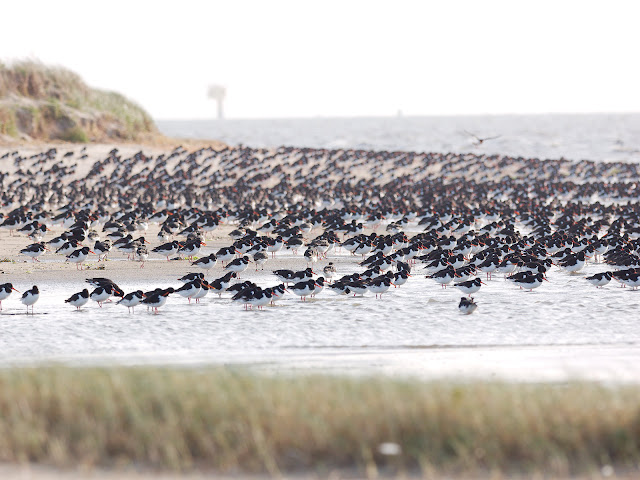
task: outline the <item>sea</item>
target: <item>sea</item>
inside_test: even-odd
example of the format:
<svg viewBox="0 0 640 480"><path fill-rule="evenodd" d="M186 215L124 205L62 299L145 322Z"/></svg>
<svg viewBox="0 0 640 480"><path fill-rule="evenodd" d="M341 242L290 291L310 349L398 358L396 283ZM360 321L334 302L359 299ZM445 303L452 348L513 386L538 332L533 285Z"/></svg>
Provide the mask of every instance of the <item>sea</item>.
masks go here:
<svg viewBox="0 0 640 480"><path fill-rule="evenodd" d="M250 311L230 300L231 295L208 295L198 305L174 294L156 316L141 306L133 313L112 302L101 308L92 302L78 312L61 301L85 286L62 281L40 286L42 293L33 315L24 315L24 307L14 298L3 301L0 365L25 365L58 363L76 365L168 365L184 367L218 366L276 374L310 373L399 377L464 381L475 379L528 382L561 382L581 380L611 383L640 382L640 291L622 287L614 281L604 288L594 288L583 277L611 268L595 261L574 275L554 266L543 285L529 293L495 275L474 296L479 308L471 315L461 315L458 306L462 293L454 287L444 288L426 277L427 272L418 264L406 285L391 289L379 300L369 293L363 297L341 296L326 290L306 302L290 294L272 307ZM255 147L300 146L314 147L502 154L520 157L583 159L611 162L640 162L640 114L604 114L600 115L563 115L289 119L265 120L158 121L162 133L175 137L221 140L229 144ZM364 270L348 252L334 249L319 265L338 259L338 276ZM178 285L177 276L150 278L143 282L118 282L125 291ZM264 271L247 270L242 277L264 287L277 283L268 262ZM278 253L302 269L307 265L301 252ZM408 235L422 231L416 221L405 227ZM209 280L223 275L219 264L210 274ZM179 265L175 274L188 272L188 265ZM148 270L164 258L151 258ZM128 261L113 254L112 262ZM478 144L478 138L497 137Z"/></svg>
<svg viewBox="0 0 640 480"><path fill-rule="evenodd" d="M466 116L414 116L332 118L268 119L178 120L158 120L157 125L161 132L174 138L216 139L234 146L266 147L291 146L336 149L364 149L371 150L497 154L529 158L635 162L640 160L640 114L565 114ZM487 140L480 143L477 138Z"/></svg>

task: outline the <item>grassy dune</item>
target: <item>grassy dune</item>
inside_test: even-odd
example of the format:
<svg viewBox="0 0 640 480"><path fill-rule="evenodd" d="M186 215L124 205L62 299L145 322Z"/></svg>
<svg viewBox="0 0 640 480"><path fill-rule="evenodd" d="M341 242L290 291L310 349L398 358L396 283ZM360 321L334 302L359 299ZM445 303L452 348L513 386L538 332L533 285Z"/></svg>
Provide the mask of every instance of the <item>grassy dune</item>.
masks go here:
<svg viewBox="0 0 640 480"><path fill-rule="evenodd" d="M34 61L20 61L7 65L0 63L0 136L17 139L58 140L77 142L117 140L137 140L150 135L157 135L157 130L151 117L139 106L117 93L89 88L76 73L60 67L50 67Z"/></svg>
<svg viewBox="0 0 640 480"><path fill-rule="evenodd" d="M640 386L607 387L593 384L537 385L482 383L418 382L312 376L276 378L220 369L125 368L91 369L53 368L0 370L0 461L38 462L62 466L82 464L108 467L133 465L175 470L203 469L272 473L310 469L323 473L335 468L353 468L369 473L382 468L385 472L500 471L571 473L598 469L605 465L634 470L640 463ZM379 446L389 442L400 445L399 455L383 455Z"/></svg>

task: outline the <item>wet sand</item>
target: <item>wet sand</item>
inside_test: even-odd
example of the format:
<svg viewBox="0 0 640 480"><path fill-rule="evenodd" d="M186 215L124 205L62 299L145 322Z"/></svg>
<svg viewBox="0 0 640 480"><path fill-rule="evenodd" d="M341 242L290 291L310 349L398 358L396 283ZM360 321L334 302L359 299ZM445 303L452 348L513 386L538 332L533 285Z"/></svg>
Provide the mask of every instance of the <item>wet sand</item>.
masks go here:
<svg viewBox="0 0 640 480"><path fill-rule="evenodd" d="M130 469L119 469L109 470L89 468L66 469L37 465L22 465L0 464L0 477L4 480L146 480L150 479L161 480L202 480L206 479L229 480L267 480L272 478L296 480L317 480L321 479L334 480L361 480L373 478L386 479L416 479L427 478L437 480L525 480L534 479L557 480L588 480L609 479L632 480L638 477L632 472L617 472L612 468L603 468L601 472L573 476L567 475L555 475L546 473L518 474L512 474L493 472L470 474L439 474L421 475L417 473L406 472L390 475L383 472L372 472L368 475L349 470L339 471L332 471L325 474L318 474L311 472L303 472L295 474L259 475L235 474L227 474L215 472L174 473L151 471L138 471Z"/></svg>

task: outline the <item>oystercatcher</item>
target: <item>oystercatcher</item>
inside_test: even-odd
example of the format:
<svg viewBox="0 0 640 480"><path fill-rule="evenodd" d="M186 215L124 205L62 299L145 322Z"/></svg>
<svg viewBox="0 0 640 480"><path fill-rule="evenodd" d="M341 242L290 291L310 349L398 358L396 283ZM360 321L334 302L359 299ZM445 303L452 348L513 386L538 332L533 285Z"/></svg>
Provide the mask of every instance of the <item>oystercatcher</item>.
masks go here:
<svg viewBox="0 0 640 480"><path fill-rule="evenodd" d="M88 247L83 247L80 249L76 250L67 256L67 261L76 264L76 268L80 267L80 270L82 270L82 264L86 259L89 253L95 253Z"/></svg>
<svg viewBox="0 0 640 480"><path fill-rule="evenodd" d="M228 247L222 247L216 252L216 256L219 261L221 261L224 267L224 263L230 261L234 259L236 254L236 249L233 245Z"/></svg>
<svg viewBox="0 0 640 480"><path fill-rule="evenodd" d="M212 253L207 256L198 259L192 262L191 265L208 270L209 270L215 266L217 262L216 254Z"/></svg>
<svg viewBox="0 0 640 480"><path fill-rule="evenodd" d="M405 270L400 270L396 272L395 271L393 281L394 285L399 286L404 285L407 281L410 276L411 276L409 272Z"/></svg>
<svg viewBox="0 0 640 480"><path fill-rule="evenodd" d="M387 292L392 284L391 279L384 274L369 281L368 287L371 292L375 293L375 296L377 299L379 294L381 300L381 298L383 293Z"/></svg>
<svg viewBox="0 0 640 480"><path fill-rule="evenodd" d="M272 253L272 258L275 257L276 252L277 252L282 249L284 245L284 241L282 236L278 235L276 239L268 239L267 242L267 251Z"/></svg>
<svg viewBox="0 0 640 480"><path fill-rule="evenodd" d="M199 240L193 240L188 242L178 250L178 253L182 254L190 260L192 260L194 256L198 254L202 246L206 245L205 243Z"/></svg>
<svg viewBox="0 0 640 480"><path fill-rule="evenodd" d="M475 293L480 289L483 284L482 280L479 278L476 278L462 282L456 283L453 286L459 289L464 293L470 296Z"/></svg>
<svg viewBox="0 0 640 480"><path fill-rule="evenodd" d="M182 286L174 291L183 297L188 299L189 303L190 303L192 297L198 293L201 289L201 280L197 278L197 279L186 283Z"/></svg>
<svg viewBox="0 0 640 480"><path fill-rule="evenodd" d="M361 280L353 280L345 284L349 290L345 293L353 293L355 297L357 295L363 296L369 289L365 282Z"/></svg>
<svg viewBox="0 0 640 480"><path fill-rule="evenodd" d="M167 257L167 261L171 255L175 255L179 250L181 248L181 244L177 241L171 241L173 242L163 244L159 246L152 249L152 252L160 254Z"/></svg>
<svg viewBox="0 0 640 480"><path fill-rule="evenodd" d="M38 262L40 261L36 258L49 249L43 244L45 243L35 243L28 246L19 252L25 255L31 257L33 262Z"/></svg>
<svg viewBox="0 0 640 480"><path fill-rule="evenodd" d="M97 302L100 308L102 304L113 295L113 291L111 286L99 286L94 289L90 294L90 299Z"/></svg>
<svg viewBox="0 0 640 480"><path fill-rule="evenodd" d="M611 281L613 272L605 271L607 272L601 272L585 278L586 280L597 288L601 288L608 284Z"/></svg>
<svg viewBox="0 0 640 480"><path fill-rule="evenodd" d="M196 303L199 303L201 299L207 295L210 289L210 284L205 280L201 280L200 283L200 291L191 297L191 298L195 299Z"/></svg>
<svg viewBox="0 0 640 480"><path fill-rule="evenodd" d="M323 272L326 277L330 279L333 277L336 272L336 268L332 261L330 262L323 268Z"/></svg>
<svg viewBox="0 0 640 480"><path fill-rule="evenodd" d="M261 269L264 270L264 265L268 259L268 255L263 252L258 252L253 255L253 260L256 265L256 271L258 271L258 266L261 266Z"/></svg>
<svg viewBox="0 0 640 480"><path fill-rule="evenodd" d="M174 292L174 288L170 287L165 289L160 289L155 292L150 294L146 294L146 297L141 302L154 310L156 315L158 313L158 309L163 306L166 302L168 295Z"/></svg>
<svg viewBox="0 0 640 480"><path fill-rule="evenodd" d="M125 295L123 290L116 284L112 280L102 277L95 277L93 278L87 278L86 282L96 287L109 287L112 292L114 296L121 297Z"/></svg>
<svg viewBox="0 0 640 480"><path fill-rule="evenodd" d="M487 274L487 279L491 279L491 275L497 268L500 264L500 260L497 255L492 255L476 267Z"/></svg>
<svg viewBox="0 0 640 480"><path fill-rule="evenodd" d="M55 252L66 256L74 252L76 249L80 244L78 241L72 239L72 240L67 241L60 247Z"/></svg>
<svg viewBox="0 0 640 480"><path fill-rule="evenodd" d="M431 275L426 276L426 278L430 278L437 282L437 283L441 284L442 288L446 288L447 285L452 282L453 279L456 275L455 270L452 266L448 266L448 267L441 270Z"/></svg>
<svg viewBox="0 0 640 480"><path fill-rule="evenodd" d="M252 291L250 295L247 296L246 301L253 307L258 307L258 309L262 309L262 307L268 304L272 299L274 295L272 291L268 289L262 289L258 287L258 288Z"/></svg>
<svg viewBox="0 0 640 480"><path fill-rule="evenodd" d="M477 304L475 303L473 298L471 297L467 299L467 297L461 297L458 307L461 312L466 315L473 313L476 309L477 308Z"/></svg>
<svg viewBox="0 0 640 480"><path fill-rule="evenodd" d="M580 251L579 253L573 254L568 255L557 263L567 271L571 273L576 272L584 267L586 260L584 251Z"/></svg>
<svg viewBox="0 0 640 480"><path fill-rule="evenodd" d="M13 287L12 283L7 283L0 285L0 310L2 310L2 301L9 297L13 290L19 293L20 293L18 290Z"/></svg>
<svg viewBox="0 0 640 480"><path fill-rule="evenodd" d="M222 293L222 292L226 291L229 287L233 278L237 278L237 272L230 272L223 276L209 283L209 289L219 294L220 298Z"/></svg>
<svg viewBox="0 0 640 480"><path fill-rule="evenodd" d="M37 286L33 286L31 289L24 292L21 298L22 303L27 306L27 314L29 310L29 306L31 306L32 312L33 315L33 305L38 301L39 297L39 291Z"/></svg>
<svg viewBox="0 0 640 480"><path fill-rule="evenodd" d="M105 240L104 242L96 241L93 250L98 256L98 263L102 260L106 260L107 255L110 251L112 247L111 240Z"/></svg>
<svg viewBox="0 0 640 480"><path fill-rule="evenodd" d="M203 280L204 278L204 273L198 272L196 273L189 273L179 278L178 280L183 282L184 283L191 282L197 279Z"/></svg>
<svg viewBox="0 0 640 480"><path fill-rule="evenodd" d="M141 262L140 268L144 268L145 262L148 258L149 254L148 249L145 245L139 245L135 251L135 255L134 259L136 259Z"/></svg>
<svg viewBox="0 0 640 480"><path fill-rule="evenodd" d="M508 278L514 283L522 288L527 289L530 291L541 286L543 281L547 281L542 273L533 274L529 272L522 272L522 277L519 273Z"/></svg>
<svg viewBox="0 0 640 480"><path fill-rule="evenodd" d="M85 288L80 292L74 294L64 301L76 307L77 311L89 301L89 294L88 289Z"/></svg>
<svg viewBox="0 0 640 480"><path fill-rule="evenodd" d="M248 256L243 256L232 261L227 264L223 269L231 272L240 273L247 269L249 261Z"/></svg>
<svg viewBox="0 0 640 480"><path fill-rule="evenodd" d="M115 304L121 304L127 307L129 312L134 311L134 307L141 303L145 295L141 290L138 290L127 294L120 300Z"/></svg>
<svg viewBox="0 0 640 480"><path fill-rule="evenodd" d="M311 295L314 291L316 283L312 278L310 280L298 282L288 288L295 294L300 297L302 301L305 301L307 296Z"/></svg>

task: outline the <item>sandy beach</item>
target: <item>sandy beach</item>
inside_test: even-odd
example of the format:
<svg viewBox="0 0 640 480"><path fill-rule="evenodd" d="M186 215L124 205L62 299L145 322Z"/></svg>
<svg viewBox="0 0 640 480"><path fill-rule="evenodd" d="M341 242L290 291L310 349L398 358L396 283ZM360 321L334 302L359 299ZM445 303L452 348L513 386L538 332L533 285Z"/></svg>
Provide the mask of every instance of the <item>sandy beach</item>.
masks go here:
<svg viewBox="0 0 640 480"><path fill-rule="evenodd" d="M505 474L497 472L466 474L431 474L421 475L416 473L406 472L391 475L383 472L370 472L370 475L364 475L348 470L336 470L325 474L307 473L268 475L224 474L213 472L172 473L153 471L139 471L128 469L107 470L95 468L61 469L39 465L21 465L0 464L0 477L4 480L147 480L151 479L162 480L203 480L207 479L226 480L266 480L276 478L283 480L347 480L400 479L410 480L415 479L448 480L597 480L613 479L624 480L632 480L637 478L636 473L618 472L611 468L605 468L598 472L583 475L567 476L540 473L528 475L513 474Z"/></svg>
<svg viewBox="0 0 640 480"><path fill-rule="evenodd" d="M142 270L139 262L126 261L127 256L113 250L106 262L97 262L97 256L91 254L84 265L85 270L78 270L74 263L65 263L65 256L52 252L47 252L38 258L39 262L35 262L19 252L33 241L25 235L0 229L0 279L4 278L15 283L74 281L81 283L89 276L103 276L130 282L140 281L141 284L147 284L152 278L164 281L174 280L190 271L200 271L195 267L191 266L188 260L167 262L163 256L152 253ZM113 148L117 148L124 158L132 156L141 151L150 156L156 156L170 151L175 147L124 144L115 146L110 144L99 144L86 146L86 159L65 158L60 161L67 167L75 166L75 173L68 179L71 181L85 177L96 160L104 159ZM237 228L237 224L223 223L205 239L207 244L201 250L199 257L214 253L220 248L230 246L233 242L228 233ZM17 150L25 157L55 148L62 152L71 151L79 151L80 147L64 144L44 144L0 147L0 154ZM298 258L285 258L281 256L268 261L265 275L272 270L281 268L302 269L307 266L300 250ZM135 238L144 235L148 242L149 250L163 243L156 238L160 229L159 225L150 223L147 231L133 232ZM8 181L15 181L17 167L13 165L10 158L0 159L0 171L9 173ZM66 229L60 224L50 225L44 241L48 241L62 233ZM189 150L207 146L222 147L219 143L184 141ZM213 271L222 275L222 268L218 264ZM98 226L98 232L103 240L107 237ZM84 245L93 246L93 242L87 240ZM6 205L0 212L8 213ZM314 236L320 232L316 231L309 234Z"/></svg>

